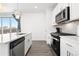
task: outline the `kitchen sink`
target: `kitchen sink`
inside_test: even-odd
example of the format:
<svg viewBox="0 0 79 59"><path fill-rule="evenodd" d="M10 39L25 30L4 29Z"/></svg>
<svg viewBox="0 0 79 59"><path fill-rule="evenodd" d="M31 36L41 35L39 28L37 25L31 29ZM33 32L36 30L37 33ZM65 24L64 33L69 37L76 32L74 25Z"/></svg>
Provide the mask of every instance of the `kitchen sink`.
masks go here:
<svg viewBox="0 0 79 59"><path fill-rule="evenodd" d="M19 33L16 35L23 35L27 33L25 33Z"/></svg>

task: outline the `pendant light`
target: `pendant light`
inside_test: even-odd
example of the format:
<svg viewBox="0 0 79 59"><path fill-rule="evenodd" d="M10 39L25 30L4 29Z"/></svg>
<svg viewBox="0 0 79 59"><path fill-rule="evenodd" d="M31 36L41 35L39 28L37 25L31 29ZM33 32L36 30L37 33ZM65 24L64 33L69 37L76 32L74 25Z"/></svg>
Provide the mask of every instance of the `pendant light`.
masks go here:
<svg viewBox="0 0 79 59"><path fill-rule="evenodd" d="M15 7L17 7L14 14L16 19L20 19L21 15L21 11L19 11L19 3L17 3L17 6Z"/></svg>

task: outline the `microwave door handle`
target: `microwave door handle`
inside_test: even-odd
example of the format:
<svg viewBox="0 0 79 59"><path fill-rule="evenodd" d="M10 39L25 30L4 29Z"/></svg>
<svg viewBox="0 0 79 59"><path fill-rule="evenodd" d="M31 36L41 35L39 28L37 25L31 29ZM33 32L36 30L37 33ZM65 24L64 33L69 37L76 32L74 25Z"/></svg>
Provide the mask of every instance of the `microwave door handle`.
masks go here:
<svg viewBox="0 0 79 59"><path fill-rule="evenodd" d="M65 19L67 19L67 9L65 9Z"/></svg>
<svg viewBox="0 0 79 59"><path fill-rule="evenodd" d="M63 12L62 10L61 19L63 19Z"/></svg>

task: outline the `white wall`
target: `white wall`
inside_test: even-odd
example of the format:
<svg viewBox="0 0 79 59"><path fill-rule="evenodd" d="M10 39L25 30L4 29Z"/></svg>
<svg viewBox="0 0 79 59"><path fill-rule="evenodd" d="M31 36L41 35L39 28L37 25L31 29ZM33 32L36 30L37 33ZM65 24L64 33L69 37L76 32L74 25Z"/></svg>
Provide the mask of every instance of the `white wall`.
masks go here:
<svg viewBox="0 0 79 59"><path fill-rule="evenodd" d="M48 16L47 13L25 13L27 14L23 14L22 17L21 22L21 26L22 32L27 32L25 33L32 32L32 39L35 40L47 40L47 35L50 30L49 31L50 24L49 20L47 16Z"/></svg>
<svg viewBox="0 0 79 59"><path fill-rule="evenodd" d="M51 43L51 37L50 33L54 31L52 25L52 11L51 10L47 10L45 14L46 20L46 24L47 28L46 26L47 30L46 33L47 33L46 37L48 38L46 40L48 45L49 44Z"/></svg>

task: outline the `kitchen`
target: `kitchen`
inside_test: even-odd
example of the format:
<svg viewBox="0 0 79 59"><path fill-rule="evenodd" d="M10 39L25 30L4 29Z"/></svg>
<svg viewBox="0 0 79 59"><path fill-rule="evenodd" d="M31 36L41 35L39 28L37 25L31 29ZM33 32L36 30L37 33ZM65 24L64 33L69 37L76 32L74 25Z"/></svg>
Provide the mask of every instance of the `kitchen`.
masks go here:
<svg viewBox="0 0 79 59"><path fill-rule="evenodd" d="M79 34L79 12L78 14L79 7L79 3L10 3L12 4L7 3L3 3L1 4L0 5L0 11L1 9L0 14L0 56L79 56L79 52L78 51L79 47L78 46L79 42L78 38ZM44 44L45 42L45 46Z"/></svg>

